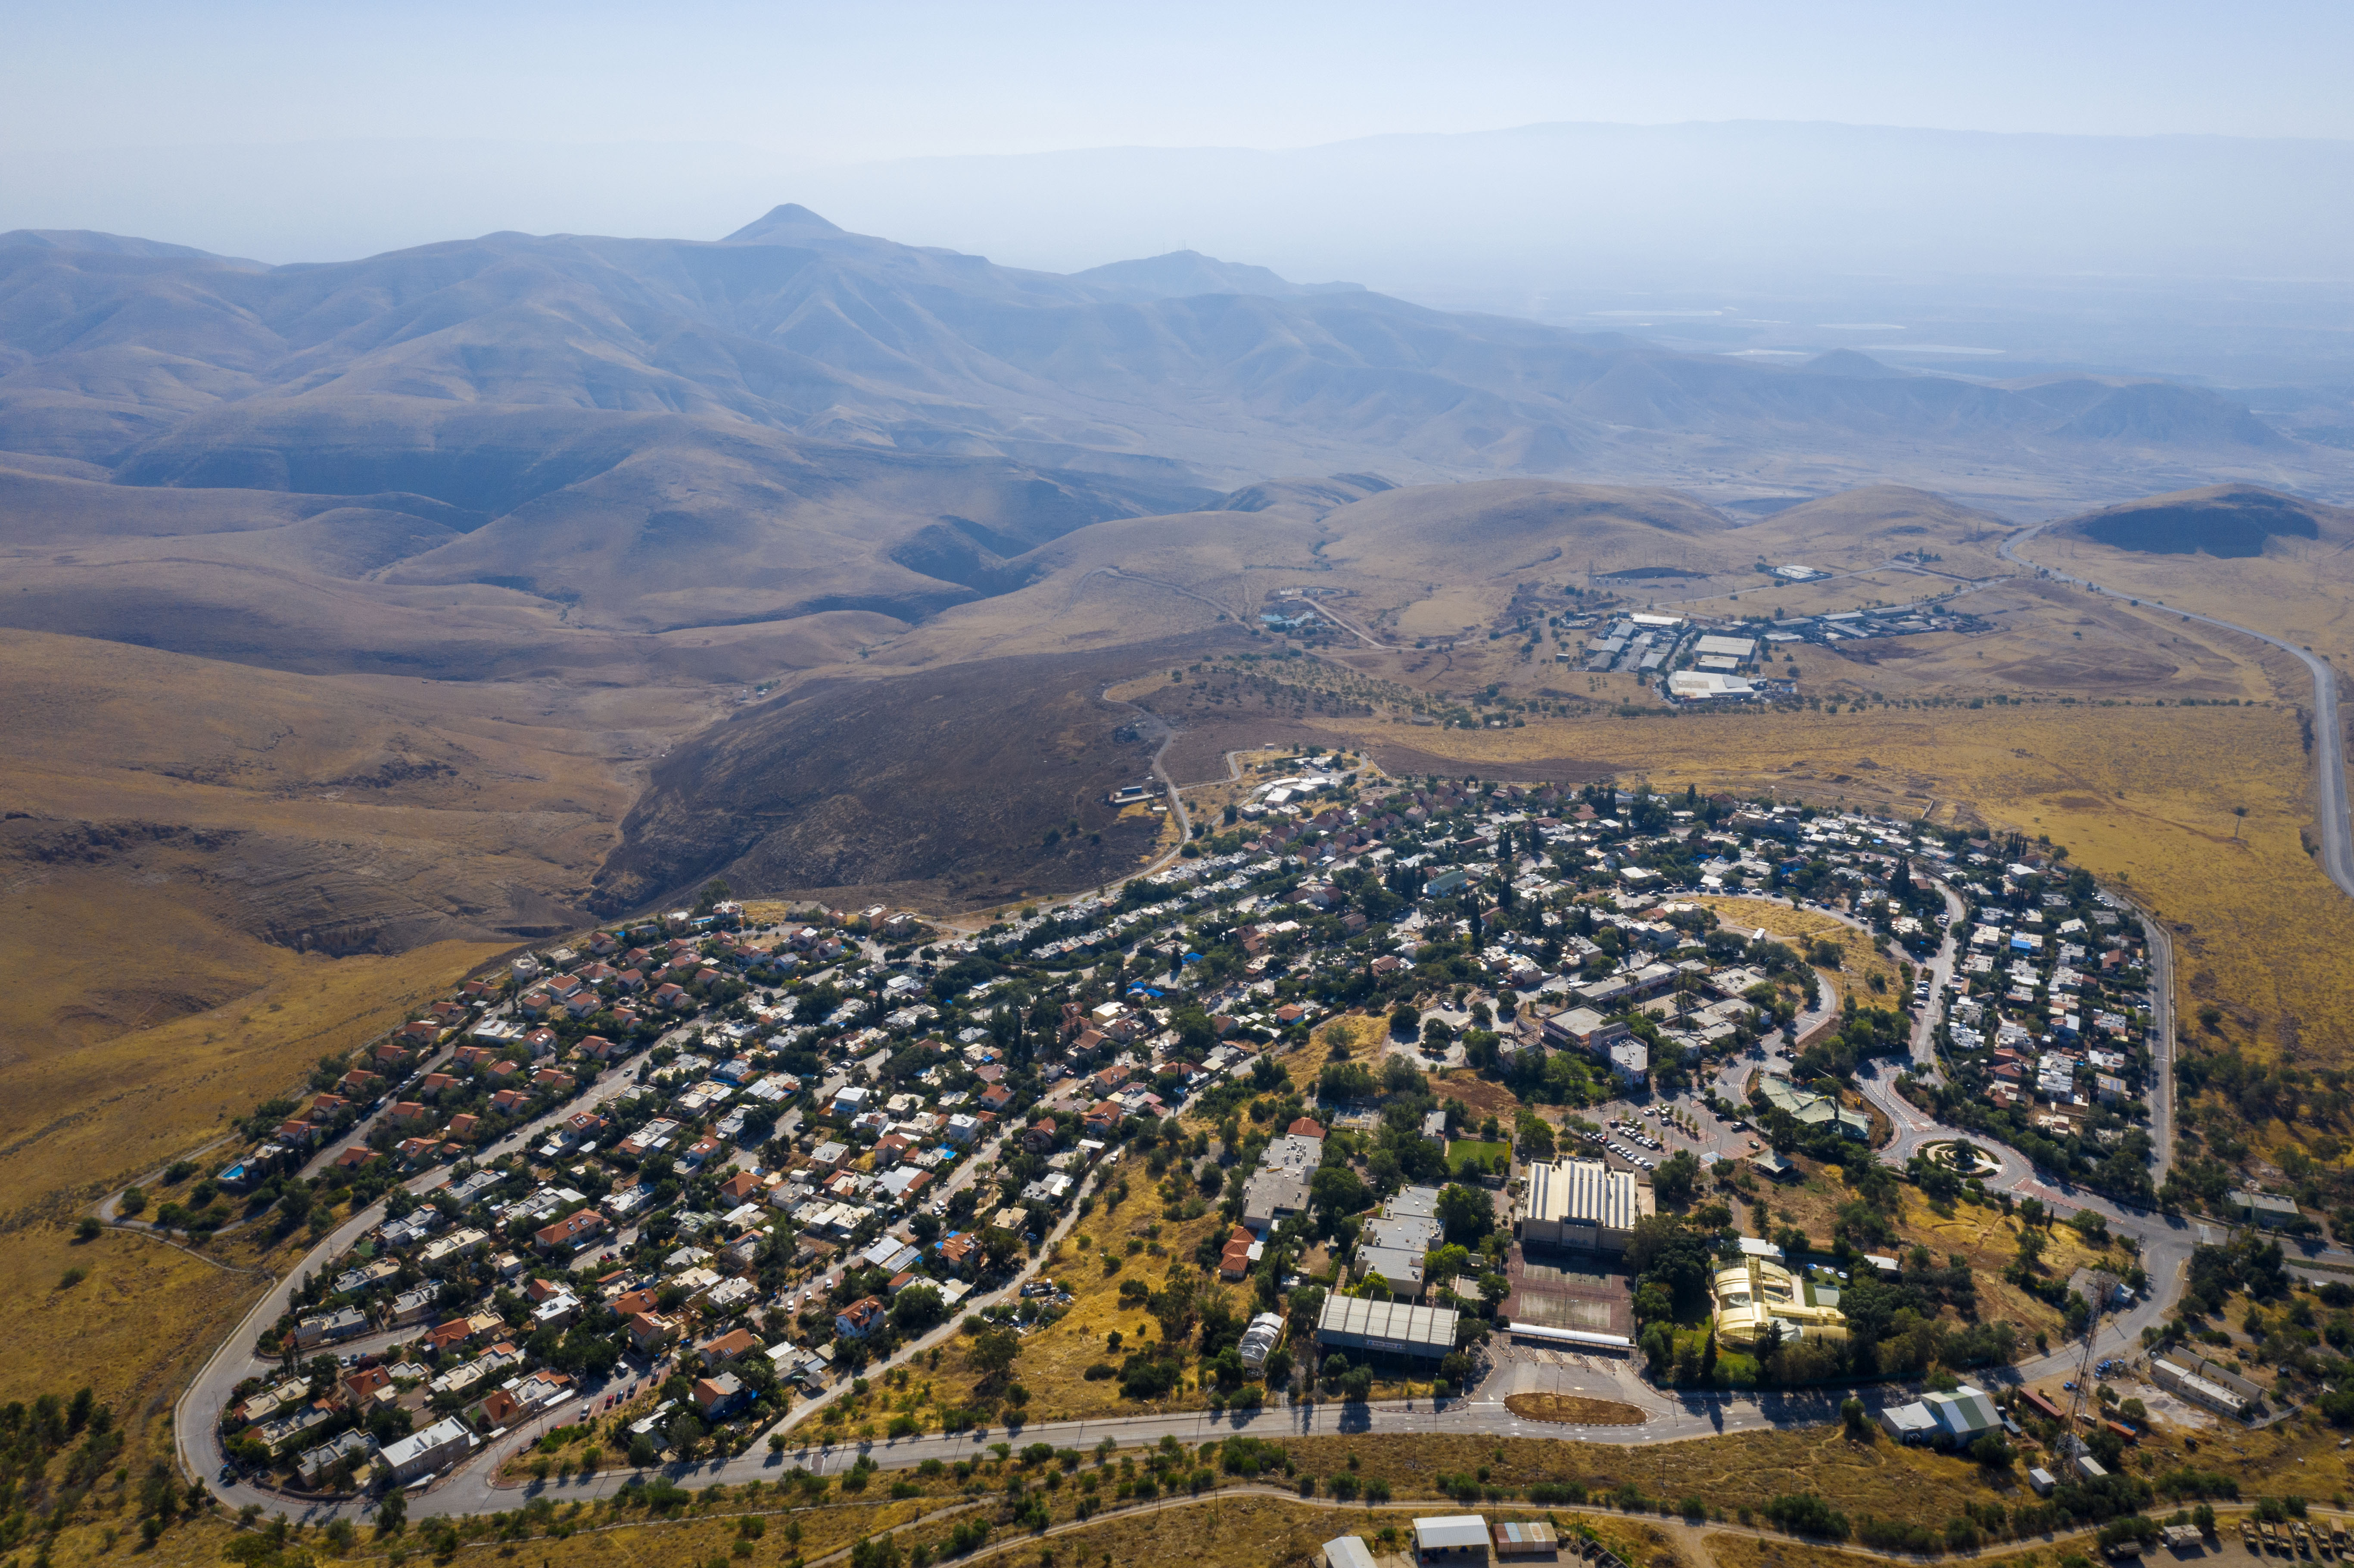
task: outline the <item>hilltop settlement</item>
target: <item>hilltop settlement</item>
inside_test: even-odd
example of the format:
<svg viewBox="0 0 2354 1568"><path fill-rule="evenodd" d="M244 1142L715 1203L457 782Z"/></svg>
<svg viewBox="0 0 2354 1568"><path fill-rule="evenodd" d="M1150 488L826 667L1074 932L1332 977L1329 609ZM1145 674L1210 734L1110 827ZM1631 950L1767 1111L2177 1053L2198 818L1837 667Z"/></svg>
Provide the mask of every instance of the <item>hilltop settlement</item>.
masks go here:
<svg viewBox="0 0 2354 1568"><path fill-rule="evenodd" d="M1859 1372L1898 1364L1852 1309L1875 1289L1938 1315L1938 1273L1850 1246L1813 1256L1721 1226L1719 1260L1681 1270L1685 1211L1709 1181L1776 1181L1798 1156L1865 1167L1881 1128L1853 1090L1860 1063L1909 1057L1915 1022L1933 1024L1943 1072L1903 1083L1945 1118L2118 1195L2148 1194L2147 949L2137 919L2048 846L1763 800L1379 777L1343 756L1265 758L1231 807L1159 875L955 934L892 910L747 909L715 884L699 904L515 957L248 1120L252 1147L148 1216L196 1234L266 1210L320 1236L380 1201L382 1218L301 1286L255 1349L282 1372L248 1379L219 1415L226 1453L249 1475L309 1492L421 1483L552 1410L621 1408L631 1463L742 1448L800 1402L837 1399L933 1333L961 1330L984 1374L945 1421L1017 1419L1031 1393L1005 1368L1087 1288L1043 1274L1077 1222L1150 1187L1165 1221L1119 1298L1164 1326L1087 1368L1128 1398L1246 1403L1320 1382L1346 1397L1403 1376L1443 1393L1477 1380L1492 1328L1603 1352L1643 1350L1664 1379L1706 1339L1712 1375L1773 1382L1777 1358L1820 1355ZM1837 949L1744 922L1758 898L1824 915L1885 962L1846 976ZM1967 957L1950 989L1934 995L1924 969L1952 927ZM2008 1339L1942 1341L1950 1365L2007 1356ZM1509 1120L1479 1110L1480 1083L1511 1091Z"/></svg>

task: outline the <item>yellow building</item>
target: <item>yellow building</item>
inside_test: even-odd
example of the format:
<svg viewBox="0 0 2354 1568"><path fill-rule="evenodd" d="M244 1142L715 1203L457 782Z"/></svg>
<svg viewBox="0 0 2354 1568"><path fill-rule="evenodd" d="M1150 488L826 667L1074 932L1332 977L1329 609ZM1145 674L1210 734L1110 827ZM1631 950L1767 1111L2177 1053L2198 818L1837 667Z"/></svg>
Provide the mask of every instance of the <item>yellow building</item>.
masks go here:
<svg viewBox="0 0 2354 1568"><path fill-rule="evenodd" d="M1712 1281L1715 1330L1721 1346L1746 1351L1759 1345L1770 1323L1779 1323L1782 1340L1843 1340L1847 1335L1835 1288L1812 1285L1776 1262L1754 1255L1716 1273Z"/></svg>

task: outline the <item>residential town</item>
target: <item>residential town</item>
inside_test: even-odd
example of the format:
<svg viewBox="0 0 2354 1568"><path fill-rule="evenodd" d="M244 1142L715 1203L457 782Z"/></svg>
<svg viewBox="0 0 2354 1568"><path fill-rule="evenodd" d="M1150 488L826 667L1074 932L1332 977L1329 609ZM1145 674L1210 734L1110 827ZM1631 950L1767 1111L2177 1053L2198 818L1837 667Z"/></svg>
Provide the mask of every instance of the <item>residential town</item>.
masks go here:
<svg viewBox="0 0 2354 1568"><path fill-rule="evenodd" d="M551 1411L620 1412L631 1463L740 1450L801 1403L826 1400L938 1328L1026 1338L1069 1310L1072 1287L1041 1272L1074 1224L1149 1185L1178 1224L1219 1215L1197 1255L1168 1267L1244 1290L1245 1308L1183 1314L1184 1338L1131 1347L1093 1369L1136 1400L1185 1388L1238 1403L1301 1381L1348 1397L1404 1377L1454 1391L1482 1376L1490 1330L1607 1353L1632 1351L1649 1311L1625 1254L1645 1220L1738 1169L1772 1181L1792 1155L1869 1142L1874 1126L1852 1091L1860 1060L1907 1055L1913 1015L1942 1005L1950 1077L1917 1095L1985 1097L1964 1124L2144 1191L2145 969L2136 926L2046 848L1779 802L1435 779L1393 781L1312 751L1262 759L1233 807L1161 874L955 935L882 907L755 922L727 895L515 957L335 1069L323 1064L308 1104L263 1107L260 1141L217 1179L385 1202L384 1219L308 1279L259 1347L283 1372L248 1379L221 1415L227 1452L245 1471L312 1491L422 1482ZM1831 914L1890 951L1935 954L1951 916L1940 882L1966 903L1968 962L1949 996L1910 973L1884 993L1822 985L1822 953L1728 922L1705 899L1746 892ZM1835 1330L1841 1316L1770 1242L1748 1238L1711 1306L1728 1341ZM1503 1126L1448 1086L1482 1079L1509 1086L1524 1108ZM1024 1391L1000 1377L960 1417L1019 1420ZM1158 1313L1171 1287L1127 1278L1120 1299Z"/></svg>

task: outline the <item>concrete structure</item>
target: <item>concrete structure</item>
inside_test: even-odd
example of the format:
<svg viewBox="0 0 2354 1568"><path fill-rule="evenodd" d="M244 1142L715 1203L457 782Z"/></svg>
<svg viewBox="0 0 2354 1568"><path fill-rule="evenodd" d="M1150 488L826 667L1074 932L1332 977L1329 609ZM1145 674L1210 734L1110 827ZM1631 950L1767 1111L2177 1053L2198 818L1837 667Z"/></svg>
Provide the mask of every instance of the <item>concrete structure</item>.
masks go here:
<svg viewBox="0 0 2354 1568"><path fill-rule="evenodd" d="M1638 1183L1631 1172L1615 1171L1597 1160L1568 1159L1530 1167L1519 1220L1519 1233L1524 1245L1566 1246L1623 1254L1630 1241L1636 1221L1654 1212L1651 1190Z"/></svg>
<svg viewBox="0 0 2354 1568"><path fill-rule="evenodd" d="M1337 1295L1327 1298L1319 1321L1318 1339L1321 1350L1401 1354L1438 1361L1455 1349L1458 1313L1454 1310Z"/></svg>
<svg viewBox="0 0 2354 1568"><path fill-rule="evenodd" d="M1630 1032L1626 1022L1610 1021L1590 1007L1577 1006L1555 1013L1543 1020L1542 1032L1547 1044L1597 1054L1606 1050L1612 1041L1628 1036Z"/></svg>
<svg viewBox="0 0 2354 1568"><path fill-rule="evenodd" d="M402 1486L436 1471L465 1454L476 1442L464 1423L452 1416L384 1448L378 1457L394 1486Z"/></svg>
<svg viewBox="0 0 2354 1568"><path fill-rule="evenodd" d="M1305 1177L1282 1170L1260 1170L1246 1183L1242 1223L1254 1233L1262 1236L1273 1225L1305 1210L1309 1202L1309 1184Z"/></svg>
<svg viewBox="0 0 2354 1568"><path fill-rule="evenodd" d="M2301 1217L2301 1211L2293 1200L2284 1196L2250 1190L2235 1190L2228 1195L2232 1213L2257 1224L2272 1227L2293 1223Z"/></svg>
<svg viewBox="0 0 2354 1568"><path fill-rule="evenodd" d="M1416 1185L1402 1189L1386 1202L1378 1216L1364 1226L1358 1253L1359 1278L1379 1274L1396 1298L1418 1299L1425 1287L1424 1267L1426 1255L1440 1244L1443 1229L1436 1216L1438 1189Z"/></svg>
<svg viewBox="0 0 2354 1568"><path fill-rule="evenodd" d="M1424 1563L1453 1563L1484 1560L1490 1547L1490 1536L1484 1518L1477 1515L1416 1518L1414 1524L1418 1559Z"/></svg>
<svg viewBox="0 0 2354 1568"><path fill-rule="evenodd" d="M1783 1266L1754 1255L1716 1274L1712 1283L1717 1334L1722 1344L1746 1351L1758 1346L1776 1324L1783 1339L1845 1339L1844 1317L1836 1305L1836 1293L1801 1279ZM1831 1302L1819 1299L1820 1295L1831 1295Z"/></svg>
<svg viewBox="0 0 2354 1568"><path fill-rule="evenodd" d="M2263 1393L2257 1385L2207 1361L2183 1351L2151 1361L2152 1378L2160 1387L2202 1407L2244 1420L2259 1407Z"/></svg>

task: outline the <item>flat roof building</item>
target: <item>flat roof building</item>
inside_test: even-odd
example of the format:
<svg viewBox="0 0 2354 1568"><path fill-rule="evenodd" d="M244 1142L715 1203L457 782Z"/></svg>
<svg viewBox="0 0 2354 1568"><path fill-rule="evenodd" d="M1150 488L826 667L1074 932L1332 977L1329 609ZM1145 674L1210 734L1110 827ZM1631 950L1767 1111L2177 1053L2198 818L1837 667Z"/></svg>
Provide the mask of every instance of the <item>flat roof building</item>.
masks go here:
<svg viewBox="0 0 2354 1568"><path fill-rule="evenodd" d="M1519 1220L1522 1245L1565 1246L1623 1254L1630 1241L1636 1221L1654 1211L1650 1190L1638 1182L1631 1172L1612 1171L1599 1160L1570 1159L1530 1167Z"/></svg>
<svg viewBox="0 0 2354 1568"><path fill-rule="evenodd" d="M1318 1338L1321 1349L1412 1355L1435 1361L1454 1351L1458 1313L1451 1308L1432 1308L1334 1294L1327 1298L1319 1320Z"/></svg>

